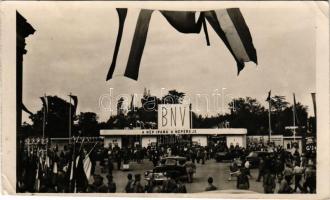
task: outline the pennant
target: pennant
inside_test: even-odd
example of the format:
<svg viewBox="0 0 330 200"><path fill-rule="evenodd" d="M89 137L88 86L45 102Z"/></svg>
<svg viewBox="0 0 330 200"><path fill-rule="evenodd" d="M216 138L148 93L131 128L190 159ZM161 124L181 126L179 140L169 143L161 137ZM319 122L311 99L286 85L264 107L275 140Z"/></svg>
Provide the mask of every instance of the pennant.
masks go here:
<svg viewBox="0 0 330 200"><path fill-rule="evenodd" d="M58 173L58 167L57 162L54 162L53 165L53 173L56 174Z"/></svg>
<svg viewBox="0 0 330 200"><path fill-rule="evenodd" d="M71 97L73 101L74 111L73 109L74 113L73 111L74 115L75 115L77 107L78 101L78 97L73 95L69 95L70 99Z"/></svg>
<svg viewBox="0 0 330 200"><path fill-rule="evenodd" d="M87 179L89 182L91 175L91 169L92 165L91 161L89 157L89 155L86 155L85 159L83 161L83 168Z"/></svg>
<svg viewBox="0 0 330 200"><path fill-rule="evenodd" d="M144 48L147 37L147 33L149 28L150 19L151 19L152 10L148 10L142 9L139 15L135 31L133 38L132 46L130 52L125 72L125 76L135 80L139 79L138 78L138 74Z"/></svg>
<svg viewBox="0 0 330 200"><path fill-rule="evenodd" d="M216 10L198 12L190 11L169 11L161 10L160 12L165 18L171 26L181 33L189 34L194 33L200 33L203 26L208 46L209 45L209 41L205 19L207 20L217 34L222 40L233 56L237 63L238 74L244 68L245 62L254 61L257 65L257 56L256 51L252 42L252 38L248 27L239 9L237 8L232 8L228 9ZM135 30L125 71L125 76L135 80L138 79L140 64L147 36L150 21L153 10L148 10L142 9L140 12L136 23ZM108 80L112 78L116 65L120 45L122 36L124 32L124 25L127 14L127 9L117 9L119 20L119 28L113 58L106 80ZM197 20L196 20L197 13L200 14Z"/></svg>
<svg viewBox="0 0 330 200"><path fill-rule="evenodd" d="M240 11L238 8L232 8L230 9L226 9L204 12L207 20L215 31L225 44L226 46L233 56L237 63L238 75L244 67L244 62L252 61L257 64L257 56L256 51L252 42L252 38L250 32Z"/></svg>
<svg viewBox="0 0 330 200"><path fill-rule="evenodd" d="M33 113L27 109L25 105L22 103L22 110L29 114L29 115L33 115Z"/></svg>
<svg viewBox="0 0 330 200"><path fill-rule="evenodd" d="M110 66L110 68L108 72L106 80L108 80L112 78L116 64L120 45L123 33L124 25L127 14L127 9L125 8L118 8L116 9L119 19L119 26L118 30L116 43L114 52L112 62Z"/></svg>
<svg viewBox="0 0 330 200"><path fill-rule="evenodd" d="M295 118L297 122L298 126L300 124L299 121L299 120L296 110L296 104L297 106L296 102L295 93L293 93L293 112L295 116Z"/></svg>
<svg viewBox="0 0 330 200"><path fill-rule="evenodd" d="M267 97L266 101L270 101L271 99L271 89L268 93L268 97Z"/></svg>
<svg viewBox="0 0 330 200"><path fill-rule="evenodd" d="M49 156L46 156L45 163L45 167L49 168L50 166L50 160Z"/></svg>
<svg viewBox="0 0 330 200"><path fill-rule="evenodd" d="M314 115L316 118L317 114L316 100L316 93L311 93L313 103Z"/></svg>
<svg viewBox="0 0 330 200"><path fill-rule="evenodd" d="M40 97L41 100L44 108L47 114L48 112L48 97Z"/></svg>
<svg viewBox="0 0 330 200"><path fill-rule="evenodd" d="M70 181L72 181L74 176L74 167L75 165L73 160L71 163L70 176Z"/></svg>

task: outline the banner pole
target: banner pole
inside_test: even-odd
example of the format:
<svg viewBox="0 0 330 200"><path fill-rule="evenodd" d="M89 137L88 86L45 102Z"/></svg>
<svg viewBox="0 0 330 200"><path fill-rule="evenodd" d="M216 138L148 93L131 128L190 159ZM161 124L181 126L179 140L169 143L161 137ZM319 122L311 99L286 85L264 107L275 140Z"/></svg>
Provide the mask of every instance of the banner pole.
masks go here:
<svg viewBox="0 0 330 200"><path fill-rule="evenodd" d="M270 144L271 138L271 131L272 133L271 128L271 100L269 100L269 135L268 140Z"/></svg>
<svg viewBox="0 0 330 200"><path fill-rule="evenodd" d="M71 93L70 91L69 100L69 142L70 144L71 132Z"/></svg>
<svg viewBox="0 0 330 200"><path fill-rule="evenodd" d="M46 116L46 106L48 105L44 105L43 114L43 139L45 136L45 122L46 118L45 120ZM46 97L47 99L46 94L44 94L44 98L47 103L46 99Z"/></svg>

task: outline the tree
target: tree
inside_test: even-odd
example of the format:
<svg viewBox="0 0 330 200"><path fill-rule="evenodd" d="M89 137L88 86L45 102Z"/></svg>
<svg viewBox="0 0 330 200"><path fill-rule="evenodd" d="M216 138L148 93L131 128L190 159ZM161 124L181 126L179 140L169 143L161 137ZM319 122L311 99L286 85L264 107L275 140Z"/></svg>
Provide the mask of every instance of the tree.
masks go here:
<svg viewBox="0 0 330 200"><path fill-rule="evenodd" d="M185 96L185 93L181 92L179 92L176 90L171 90L163 97L162 98L161 102L164 104L181 104Z"/></svg>
<svg viewBox="0 0 330 200"><path fill-rule="evenodd" d="M70 104L66 101L56 96L47 96L48 104L48 108L46 113L45 124L45 137L68 137L69 133L69 125L71 122L72 132L72 136L76 133L73 127L73 122L75 119L75 113L71 111L71 118L69 115ZM42 136L43 132L44 106L38 111L29 117L32 122L33 132L35 135ZM71 103L71 109L74 107Z"/></svg>
<svg viewBox="0 0 330 200"><path fill-rule="evenodd" d="M245 97L247 98L242 98L234 99L228 104L231 112L230 115L226 116L226 121L227 119L230 123L231 127L236 128L247 128L248 132L248 134L263 134L264 132L265 127L268 127L267 120L267 113L264 107L255 99L250 97Z"/></svg>
<svg viewBox="0 0 330 200"><path fill-rule="evenodd" d="M298 102L295 106L295 125L299 127L300 127L297 132L299 134L300 134L307 131L308 119L308 115L307 111L308 107L303 105L302 104ZM276 131L282 132L285 132L290 135L292 134L285 130L285 127L288 126L293 126L293 105L289 106L291 107L288 107L280 113L276 121L276 122L278 125L278 129L280 129Z"/></svg>
<svg viewBox="0 0 330 200"><path fill-rule="evenodd" d="M98 118L95 112L81 112L78 116L78 128L81 135L82 136L99 136Z"/></svg>
<svg viewBox="0 0 330 200"><path fill-rule="evenodd" d="M288 107L289 103L286 101L284 96L280 96L276 95L275 96L271 98L271 111L275 111L273 112L278 113L284 110Z"/></svg>

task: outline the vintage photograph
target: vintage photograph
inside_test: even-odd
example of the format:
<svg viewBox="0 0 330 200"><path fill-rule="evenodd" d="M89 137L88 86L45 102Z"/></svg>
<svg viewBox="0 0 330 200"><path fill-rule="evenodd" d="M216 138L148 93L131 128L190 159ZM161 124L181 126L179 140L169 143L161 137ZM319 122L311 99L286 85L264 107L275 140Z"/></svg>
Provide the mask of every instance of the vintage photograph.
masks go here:
<svg viewBox="0 0 330 200"><path fill-rule="evenodd" d="M217 194L318 194L317 180L318 171L317 152L319 132L317 128L318 114L323 107L316 104L320 94L317 90L317 65L318 61L317 40L318 20L320 16L328 18L328 3L315 4L299 2L282 3L278 2L256 4L252 2L216 2L205 4L129 4L124 6L109 2L35 2L30 5L26 2L15 5L16 40L16 133L11 133L16 139L16 193L136 193L191 193L204 195Z"/></svg>

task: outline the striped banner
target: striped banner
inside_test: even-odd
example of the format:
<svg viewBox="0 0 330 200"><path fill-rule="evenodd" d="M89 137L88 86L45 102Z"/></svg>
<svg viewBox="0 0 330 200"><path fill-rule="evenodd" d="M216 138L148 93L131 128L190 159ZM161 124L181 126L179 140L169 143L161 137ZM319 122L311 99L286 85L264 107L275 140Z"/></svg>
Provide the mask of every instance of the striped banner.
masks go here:
<svg viewBox="0 0 330 200"><path fill-rule="evenodd" d="M160 11L169 23L174 28L179 32L186 34L199 34L203 26L208 46L209 44L208 35L205 20L207 20L215 31L225 44L237 62L238 74L244 68L245 62L254 61L257 65L257 56L256 51L252 42L252 38L248 27L239 9L237 8L231 8L227 9L216 10L197 12L199 11ZM109 69L106 80L112 79L116 66L126 66L124 75L137 81L139 73L140 65L147 37L150 21L154 10L149 10L143 9L135 15L128 12L124 7L123 9L117 9L119 20L119 28L114 52L112 62ZM125 21L133 21L136 27L124 27ZM121 46L121 40L125 41L125 45ZM117 59L118 58L123 58L118 60L122 60L117 63ZM198 15L197 21L195 20Z"/></svg>

